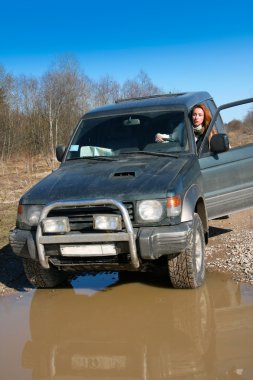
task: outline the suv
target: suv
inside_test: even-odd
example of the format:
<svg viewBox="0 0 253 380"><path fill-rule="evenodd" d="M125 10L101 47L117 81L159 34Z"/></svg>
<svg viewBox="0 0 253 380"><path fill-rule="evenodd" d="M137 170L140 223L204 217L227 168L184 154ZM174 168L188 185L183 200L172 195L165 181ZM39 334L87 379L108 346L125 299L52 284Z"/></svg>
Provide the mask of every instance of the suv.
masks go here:
<svg viewBox="0 0 253 380"><path fill-rule="evenodd" d="M15 254L23 257L24 270L29 281L37 287L53 287L61 283L72 273L102 271L148 271L166 267L169 283L176 288L195 288L200 286L205 278L205 245L208 241L208 220L230 214L253 206L253 144L229 150L229 143L222 120L219 114L220 110L242 104L253 102L253 98L227 104L217 108L208 92L190 92L124 100L90 111L81 118L66 148L61 145L56 148L56 155L61 165L22 196L19 203L16 227L10 231L10 243ZM204 103L212 112L212 120L199 151L196 147L194 134L189 115L194 105ZM155 143L155 135L159 132L167 135L167 143ZM213 128L218 132L210 139L210 152L205 152L204 146Z"/></svg>

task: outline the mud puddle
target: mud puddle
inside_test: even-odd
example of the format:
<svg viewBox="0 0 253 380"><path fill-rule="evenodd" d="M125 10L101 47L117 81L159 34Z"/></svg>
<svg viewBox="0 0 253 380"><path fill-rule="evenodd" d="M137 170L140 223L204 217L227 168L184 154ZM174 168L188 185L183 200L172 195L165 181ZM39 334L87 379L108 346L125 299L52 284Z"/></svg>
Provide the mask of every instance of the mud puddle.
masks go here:
<svg viewBox="0 0 253 380"><path fill-rule="evenodd" d="M0 314L1 322L0 333L1 341L0 356L1 380L46 379L111 379L139 379L143 380L176 379L253 379L253 287L245 284L238 284L220 274L208 273L206 285L196 290L180 290L168 289L162 284L152 283L146 279L136 275L126 281L119 280L117 273L78 277L69 288L53 290L35 290L18 297L3 297L0 301Z"/></svg>

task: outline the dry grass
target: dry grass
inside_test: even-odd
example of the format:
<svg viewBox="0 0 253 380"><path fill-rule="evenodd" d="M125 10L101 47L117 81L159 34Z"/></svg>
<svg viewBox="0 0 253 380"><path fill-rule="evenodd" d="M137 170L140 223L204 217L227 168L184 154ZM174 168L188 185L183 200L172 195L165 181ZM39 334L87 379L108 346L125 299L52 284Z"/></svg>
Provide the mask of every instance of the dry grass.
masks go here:
<svg viewBox="0 0 253 380"><path fill-rule="evenodd" d="M253 142L253 125L252 128L250 128L246 129L242 126L235 129L228 129L228 131L229 141L232 147L240 146L248 144Z"/></svg>

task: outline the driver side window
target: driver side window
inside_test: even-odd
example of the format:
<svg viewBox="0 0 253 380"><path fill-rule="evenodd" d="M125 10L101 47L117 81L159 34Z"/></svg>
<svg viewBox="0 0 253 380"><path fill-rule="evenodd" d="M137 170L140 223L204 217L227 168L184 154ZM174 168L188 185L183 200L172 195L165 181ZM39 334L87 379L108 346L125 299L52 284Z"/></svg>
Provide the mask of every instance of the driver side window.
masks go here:
<svg viewBox="0 0 253 380"><path fill-rule="evenodd" d="M225 133L224 124L220 115L219 114L214 125L214 127L218 133ZM213 101L212 100L208 100L206 105L207 105L211 113L212 117L213 117L215 113L217 108Z"/></svg>

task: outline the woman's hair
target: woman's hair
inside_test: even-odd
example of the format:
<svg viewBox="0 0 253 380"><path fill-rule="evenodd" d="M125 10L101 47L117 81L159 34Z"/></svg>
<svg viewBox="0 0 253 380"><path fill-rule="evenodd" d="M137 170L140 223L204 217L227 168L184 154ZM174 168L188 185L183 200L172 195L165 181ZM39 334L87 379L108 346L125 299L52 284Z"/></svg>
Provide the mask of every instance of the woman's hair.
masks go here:
<svg viewBox="0 0 253 380"><path fill-rule="evenodd" d="M202 104L196 104L193 108L191 112L191 118L194 110L194 109L199 108L201 108L202 109L204 113L204 117L203 126L205 129L205 131L208 127L211 121L211 114L209 109L208 108L208 107L201 103Z"/></svg>

